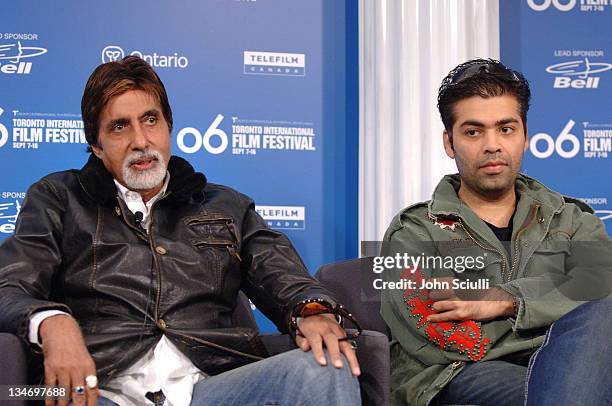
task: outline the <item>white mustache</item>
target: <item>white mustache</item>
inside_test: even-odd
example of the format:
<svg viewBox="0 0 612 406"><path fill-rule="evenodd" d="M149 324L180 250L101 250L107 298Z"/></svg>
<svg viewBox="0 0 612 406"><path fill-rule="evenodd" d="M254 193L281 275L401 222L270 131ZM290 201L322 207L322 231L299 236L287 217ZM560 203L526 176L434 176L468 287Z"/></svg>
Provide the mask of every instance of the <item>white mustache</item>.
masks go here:
<svg viewBox="0 0 612 406"><path fill-rule="evenodd" d="M141 152L136 152L128 156L125 161L127 167L128 167L137 162L141 161L154 160L161 161L162 158L160 153L156 151L143 151Z"/></svg>

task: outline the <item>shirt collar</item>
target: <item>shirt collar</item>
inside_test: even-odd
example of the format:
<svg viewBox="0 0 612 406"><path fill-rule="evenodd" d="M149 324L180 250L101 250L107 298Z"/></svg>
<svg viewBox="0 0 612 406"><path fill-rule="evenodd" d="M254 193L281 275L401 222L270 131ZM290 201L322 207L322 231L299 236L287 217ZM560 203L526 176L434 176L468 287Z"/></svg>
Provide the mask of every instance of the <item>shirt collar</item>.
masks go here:
<svg viewBox="0 0 612 406"><path fill-rule="evenodd" d="M120 183L115 179L113 179L115 184L117 188L118 195L121 199L127 203L137 201L142 202L142 198L140 193L131 190L126 187ZM147 202L147 204L151 204L155 201L162 197L165 193L169 184L170 176L169 172L167 171L163 185L160 191Z"/></svg>

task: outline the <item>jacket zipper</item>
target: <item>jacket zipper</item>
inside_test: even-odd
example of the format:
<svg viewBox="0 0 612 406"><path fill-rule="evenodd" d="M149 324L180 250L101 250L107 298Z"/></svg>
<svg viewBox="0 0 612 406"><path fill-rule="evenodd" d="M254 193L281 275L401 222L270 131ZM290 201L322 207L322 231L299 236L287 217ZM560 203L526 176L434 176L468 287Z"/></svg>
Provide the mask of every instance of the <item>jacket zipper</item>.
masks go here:
<svg viewBox="0 0 612 406"><path fill-rule="evenodd" d="M156 291L156 297L154 313L154 316L156 323L159 318L159 305L161 298L161 268L159 264L154 245L151 233L147 232L143 228L132 225L125 217L125 210L122 209L123 218L125 223L138 234L141 238L147 242L151 251L153 255L153 259L156 270L157 278L158 285ZM154 222L153 216L152 216L155 205L167 195L164 195L153 204L149 213L150 222L149 225L149 231L152 227ZM119 202L119 197L117 197L117 198Z"/></svg>
<svg viewBox="0 0 612 406"><path fill-rule="evenodd" d="M155 310L154 309L155 317L156 324L160 318L159 315L159 308L161 297L161 283L162 285L161 276L161 268L154 245L152 237L152 233L148 232L147 234L150 248L152 253L156 269L157 282L158 282L156 295ZM150 222L149 225L149 230L151 230L154 224L153 211L156 203L164 197L159 199L153 204L149 213Z"/></svg>
<svg viewBox="0 0 612 406"><path fill-rule="evenodd" d="M518 231L516 235L515 242L515 249L512 261L512 265L508 279L504 282L508 282L513 279L516 269L515 269L518 262L519 251L520 245L520 237L523 232L533 225L534 221L535 221L537 216L537 212L540 206L539 204L535 204L531 209L530 215L530 219L527 224Z"/></svg>
<svg viewBox="0 0 612 406"><path fill-rule="evenodd" d="M196 247L210 246L225 247L231 256L235 257L239 262L242 262L242 259L237 251L235 244L226 242L209 241L201 240L195 240L194 243Z"/></svg>
<svg viewBox="0 0 612 406"><path fill-rule="evenodd" d="M478 246L484 250L496 253L501 256L502 260L502 271L501 269L502 280L504 280L505 271L506 267L506 257L503 253L498 250L494 248L488 247L481 243L471 234L466 226L463 222L461 218L459 218L459 223L461 227L466 233Z"/></svg>
<svg viewBox="0 0 612 406"><path fill-rule="evenodd" d="M192 225L197 225L218 224L224 224L230 233L230 234L234 235L234 233L231 227L233 223L233 219L231 218L219 218L215 219L211 219L206 221L201 219L191 219L185 222L185 224L189 226Z"/></svg>

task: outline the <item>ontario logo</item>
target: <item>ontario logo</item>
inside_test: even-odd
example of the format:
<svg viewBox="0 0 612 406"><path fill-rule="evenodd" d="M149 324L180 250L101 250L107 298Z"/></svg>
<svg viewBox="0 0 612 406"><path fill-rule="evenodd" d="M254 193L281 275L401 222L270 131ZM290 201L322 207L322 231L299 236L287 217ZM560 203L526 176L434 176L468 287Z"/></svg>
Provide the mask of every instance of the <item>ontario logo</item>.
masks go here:
<svg viewBox="0 0 612 406"><path fill-rule="evenodd" d="M279 229L292 229L305 230L305 206L256 206L256 211L267 223L270 228Z"/></svg>
<svg viewBox="0 0 612 406"><path fill-rule="evenodd" d="M244 74L266 75L287 76L305 76L306 72L306 58L305 54L291 53L267 52L244 51L243 57L244 69Z"/></svg>
<svg viewBox="0 0 612 406"><path fill-rule="evenodd" d="M17 43L7 44L0 45L0 72L4 74L18 74L25 75L30 74L32 68L33 62L27 60L27 59L37 57L48 52L47 48L23 46L19 40Z"/></svg>
<svg viewBox="0 0 612 406"><path fill-rule="evenodd" d="M152 66L158 68L176 68L183 69L187 67L189 63L188 58L175 52L170 55L159 54L155 51L152 53L148 53L138 50L134 50L128 55L134 55L143 59ZM114 62L120 60L125 57L126 54L122 47L115 45L109 45L102 49L101 57L102 63Z"/></svg>

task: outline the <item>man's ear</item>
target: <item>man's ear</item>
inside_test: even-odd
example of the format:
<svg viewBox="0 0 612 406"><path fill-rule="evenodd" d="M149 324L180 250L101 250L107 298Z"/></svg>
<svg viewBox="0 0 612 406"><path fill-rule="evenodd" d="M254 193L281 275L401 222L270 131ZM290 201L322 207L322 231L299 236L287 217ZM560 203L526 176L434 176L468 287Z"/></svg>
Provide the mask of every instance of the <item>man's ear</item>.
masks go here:
<svg viewBox="0 0 612 406"><path fill-rule="evenodd" d="M95 155L99 158L102 159L102 148L98 146L92 145L91 146L92 150Z"/></svg>
<svg viewBox="0 0 612 406"><path fill-rule="evenodd" d="M528 133L526 125L524 131L525 131L525 135L524 152L526 152L528 150L529 146L529 138Z"/></svg>
<svg viewBox="0 0 612 406"><path fill-rule="evenodd" d="M443 138L444 148L446 153L451 159L455 159L455 154L452 139L452 135L445 129L443 132Z"/></svg>

